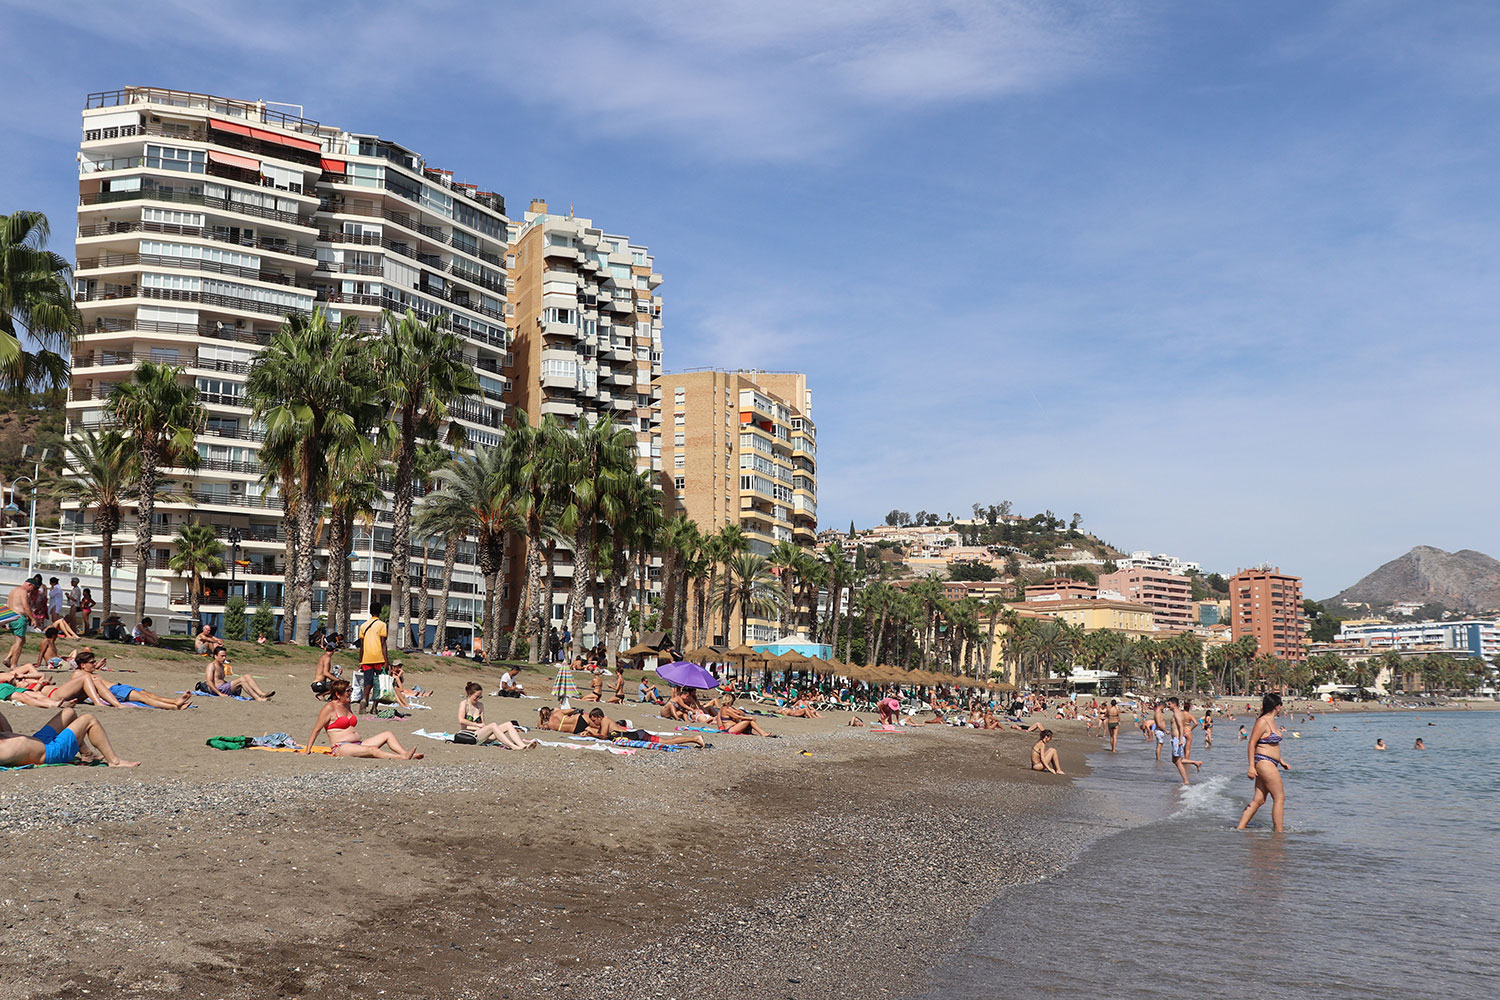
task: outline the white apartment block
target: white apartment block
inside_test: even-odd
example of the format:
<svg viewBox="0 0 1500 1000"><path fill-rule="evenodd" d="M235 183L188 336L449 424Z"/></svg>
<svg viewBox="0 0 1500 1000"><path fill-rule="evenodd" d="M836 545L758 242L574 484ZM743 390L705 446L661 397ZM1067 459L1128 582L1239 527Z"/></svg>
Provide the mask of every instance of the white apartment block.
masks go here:
<svg viewBox="0 0 1500 1000"><path fill-rule="evenodd" d="M1164 553L1154 554L1148 550L1131 551L1130 556L1116 560L1117 567L1122 570L1135 568L1159 571L1181 576L1193 572L1201 571L1200 563L1181 560L1176 557Z"/></svg>
<svg viewBox="0 0 1500 1000"><path fill-rule="evenodd" d="M1479 657L1492 662L1500 653L1500 620L1478 619L1459 621L1432 621L1405 623L1346 623L1340 628L1339 642L1356 642L1364 646L1377 649L1415 650L1424 649L1459 656Z"/></svg>
<svg viewBox="0 0 1500 1000"><path fill-rule="evenodd" d="M278 494L261 486L257 433L244 398L244 381L253 358L288 314L323 307L335 321L350 316L372 329L382 309L443 318L464 338L464 354L479 375L480 393L450 405L472 444L498 445L511 366L505 258L512 230L501 197L455 181L451 173L429 167L417 152L378 137L329 126L269 105L177 91L137 87L90 95L82 115L76 293L84 330L75 346L67 417L70 431L106 425L109 390L144 359L184 366L210 416L198 443L199 470L169 470L167 477L186 485L190 498L158 504L151 575L169 580L174 609L186 607L185 585L166 569L176 528L195 519L212 526L226 542L232 528L243 538L238 588L252 607L265 601L280 615L284 530ZM372 532L360 527L351 553L318 554L353 561L355 609L390 593L390 515L382 511ZM476 621L483 592L472 543L459 548L448 621L459 637ZM430 598L420 613L432 633L444 552L435 538L424 562L422 539L413 538L412 588L425 571ZM133 518L128 515L114 554L133 573ZM215 580L203 608L210 617L222 611L227 580ZM65 517L98 547L83 514L65 504ZM325 608L326 588L314 591L315 614Z"/></svg>
<svg viewBox="0 0 1500 1000"><path fill-rule="evenodd" d="M545 201L534 200L518 225L506 262L512 279L513 370L508 406L525 412L533 423L548 415L569 426L611 418L634 434L637 471L662 472L661 389L653 381L662 371L662 300L657 290L663 281L648 248L596 227L590 219L550 212ZM574 569L571 551L562 551L554 561L552 621L560 630ZM631 580L637 606L660 591L660 559L652 556L645 580ZM525 542L514 560L508 593L520 596ZM585 606L584 641L594 641L595 610L590 599Z"/></svg>

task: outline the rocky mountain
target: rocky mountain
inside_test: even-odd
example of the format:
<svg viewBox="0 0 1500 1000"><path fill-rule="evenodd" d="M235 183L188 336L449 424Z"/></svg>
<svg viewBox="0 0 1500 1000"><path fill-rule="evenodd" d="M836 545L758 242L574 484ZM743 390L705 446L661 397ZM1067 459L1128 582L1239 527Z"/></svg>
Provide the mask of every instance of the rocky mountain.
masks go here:
<svg viewBox="0 0 1500 1000"><path fill-rule="evenodd" d="M1331 599L1330 605L1346 600L1381 606L1400 601L1438 602L1453 610L1476 611L1500 609L1500 561L1477 551L1463 550L1451 553L1429 546L1417 546L1398 558L1386 563Z"/></svg>

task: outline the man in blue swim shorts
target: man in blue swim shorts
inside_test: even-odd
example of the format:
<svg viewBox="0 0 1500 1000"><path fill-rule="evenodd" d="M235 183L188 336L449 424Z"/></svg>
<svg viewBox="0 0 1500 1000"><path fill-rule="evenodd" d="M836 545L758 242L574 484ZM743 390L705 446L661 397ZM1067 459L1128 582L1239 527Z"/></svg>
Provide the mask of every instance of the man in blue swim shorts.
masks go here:
<svg viewBox="0 0 1500 1000"><path fill-rule="evenodd" d="M72 763L82 752L87 751L91 760L101 756L111 767L139 767L139 762L123 760L114 751L101 724L91 715L78 715L72 708L65 708L34 734L29 736L14 732L8 720L0 714L0 767L17 767L33 765Z"/></svg>
<svg viewBox="0 0 1500 1000"><path fill-rule="evenodd" d="M41 584L41 576L37 575L14 587L9 593L5 607L0 608L0 632L9 631L14 635L15 639L4 661L7 667L13 670L18 667L28 626L39 619L34 619L31 608L33 600Z"/></svg>

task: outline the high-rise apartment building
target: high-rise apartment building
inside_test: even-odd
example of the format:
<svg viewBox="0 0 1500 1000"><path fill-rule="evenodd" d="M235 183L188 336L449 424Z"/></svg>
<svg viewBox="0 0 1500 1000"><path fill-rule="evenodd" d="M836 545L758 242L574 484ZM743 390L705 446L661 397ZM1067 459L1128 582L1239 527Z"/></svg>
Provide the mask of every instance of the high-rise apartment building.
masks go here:
<svg viewBox="0 0 1500 1000"><path fill-rule="evenodd" d="M1152 608L1155 626L1158 631L1189 631L1197 624L1190 578L1160 569L1133 567L1098 576L1097 584L1102 597L1107 590L1117 593L1127 601L1144 604Z"/></svg>
<svg viewBox="0 0 1500 1000"><path fill-rule="evenodd" d="M533 424L548 414L568 426L610 418L634 433L637 470L654 474L661 471L660 390L653 381L662 371L662 298L655 292L663 280L648 249L594 227L591 220L549 212L546 201L534 200L525 214L508 252L513 304L512 383L506 400L513 412L522 409ZM565 598L574 576L571 555L565 551L554 562L552 621L561 628ZM508 593L519 599L525 560L523 540L520 554L513 558ZM653 575L631 585L645 588L639 599L658 589L660 559L652 559ZM585 607L585 638L592 638L594 609Z"/></svg>
<svg viewBox="0 0 1500 1000"><path fill-rule="evenodd" d="M754 371L695 371L661 376L663 428L663 477L668 513L681 513L694 520L704 534L716 532L728 523L742 527L752 552L766 555L783 540L811 549L816 544L816 432L811 416L812 402L804 374ZM776 622L750 618L748 633L751 642L768 642L778 638ZM733 619L730 636L717 635L722 623L716 621L710 631L717 641L739 642L739 617Z"/></svg>
<svg viewBox="0 0 1500 1000"><path fill-rule="evenodd" d="M90 95L83 111L76 291L84 332L75 344L68 410L69 432L106 425L109 390L144 360L183 365L210 417L197 443L201 466L167 473L187 489L158 506L151 575L169 580L175 594L185 586L166 570L176 527L194 519L212 526L224 540L236 528L245 562L238 589L253 606L264 601L280 612L285 534L277 491L261 487L257 453L259 435L243 393L250 363L288 314L324 308L335 321L353 315L363 329L373 329L383 308L445 321L463 337L464 356L477 370L479 393L449 405L471 444L498 445L509 384L506 254L512 230L502 199L428 166L417 152L378 137L329 126L266 104L153 88L136 87ZM390 518L387 510L355 540L352 552L318 555L352 560L356 605L390 596ZM460 544L448 619L457 631L476 621L482 590L472 544ZM420 611L431 635L443 556L440 539L425 548L413 539L413 592L424 572L430 582L428 606ZM204 603L207 614L220 612L227 593L223 580L215 580ZM132 518L114 543L132 552ZM315 611L322 608L325 590L314 593Z"/></svg>
<svg viewBox="0 0 1500 1000"><path fill-rule="evenodd" d="M1307 657L1304 639L1301 578L1281 573L1279 568L1263 566L1257 568L1240 570L1230 579L1231 621L1234 640L1249 635L1256 637L1259 655L1269 654L1284 660L1301 661Z"/></svg>

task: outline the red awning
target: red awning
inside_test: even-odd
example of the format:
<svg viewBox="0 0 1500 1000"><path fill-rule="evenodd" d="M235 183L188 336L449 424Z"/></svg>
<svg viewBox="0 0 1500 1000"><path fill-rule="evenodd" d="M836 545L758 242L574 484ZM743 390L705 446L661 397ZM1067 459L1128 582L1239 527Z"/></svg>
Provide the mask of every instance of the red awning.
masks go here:
<svg viewBox="0 0 1500 1000"><path fill-rule="evenodd" d="M226 153L215 150L209 150L209 161L260 173L260 161L249 157Z"/></svg>
<svg viewBox="0 0 1500 1000"><path fill-rule="evenodd" d="M347 174L347 165L345 161L334 160L326 158L321 158L321 164L322 170L330 173L343 174Z"/></svg>
<svg viewBox="0 0 1500 1000"><path fill-rule="evenodd" d="M318 142L287 136L241 124L214 119L208 119L211 127L250 136L259 140L311 151L318 151L322 148Z"/></svg>

